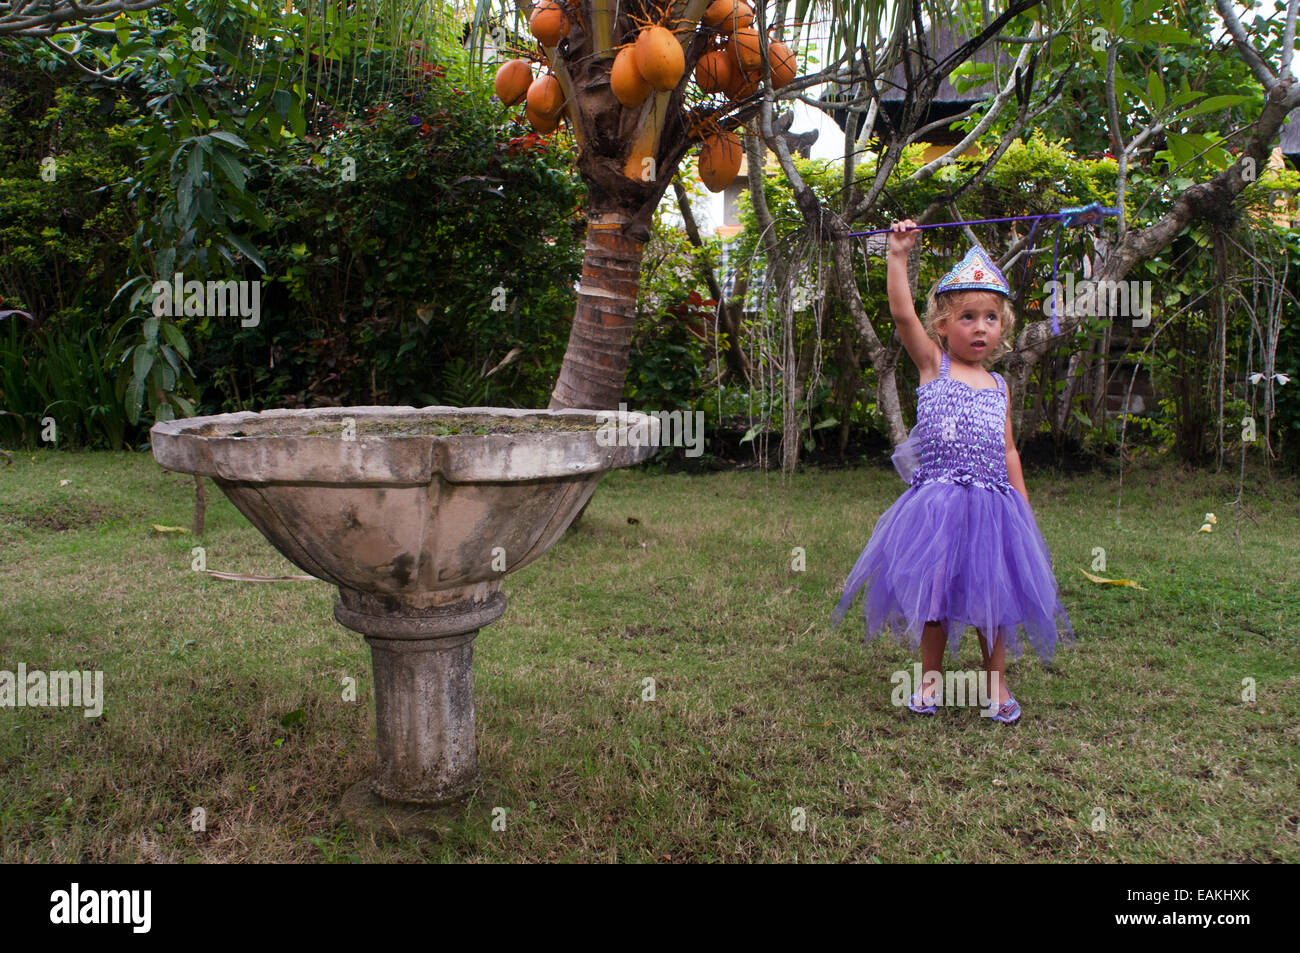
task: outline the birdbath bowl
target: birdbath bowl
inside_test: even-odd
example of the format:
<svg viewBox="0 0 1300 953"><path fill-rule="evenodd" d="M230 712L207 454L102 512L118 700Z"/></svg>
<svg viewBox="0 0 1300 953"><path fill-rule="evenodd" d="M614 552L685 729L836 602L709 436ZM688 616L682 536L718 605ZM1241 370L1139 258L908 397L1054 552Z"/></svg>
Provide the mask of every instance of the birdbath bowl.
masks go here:
<svg viewBox="0 0 1300 953"><path fill-rule="evenodd" d="M507 604L500 587L505 576L538 558L559 539L608 470L640 463L657 450L660 420L653 415L582 410L543 411L500 408L408 407L350 407L226 414L157 423L151 430L154 459L168 470L210 477L245 517L293 564L338 588L334 619L364 636L372 651L377 729L377 769L369 786L383 800L411 805L445 805L470 795L479 780L474 720L472 645L479 629L501 617Z"/></svg>

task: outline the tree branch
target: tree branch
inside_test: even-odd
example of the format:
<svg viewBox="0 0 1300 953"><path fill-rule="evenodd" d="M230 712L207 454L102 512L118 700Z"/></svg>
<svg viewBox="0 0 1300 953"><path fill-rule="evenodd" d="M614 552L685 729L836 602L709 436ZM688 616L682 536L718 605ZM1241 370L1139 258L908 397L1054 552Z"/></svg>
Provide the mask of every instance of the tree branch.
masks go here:
<svg viewBox="0 0 1300 953"><path fill-rule="evenodd" d="M1282 59L1278 78L1286 79L1291 77L1291 64L1293 56L1296 36L1297 10L1300 3L1296 0L1289 0L1287 12L1287 16L1282 45Z"/></svg>
<svg viewBox="0 0 1300 953"><path fill-rule="evenodd" d="M1300 87L1292 78L1284 81L1273 81L1253 134L1243 148L1241 158L1206 182L1193 185L1181 194L1162 218L1144 229L1129 232L1115 247L1093 280L1119 281L1138 263L1152 258L1169 245L1182 229L1195 222L1221 213L1222 208L1234 201L1247 184L1255 180L1258 171L1266 168L1273 141L1289 113L1300 106ZM1030 367L1042 358L1053 338L1048 321L1040 320L1026 325L1011 360L1018 368ZM1069 334L1081 321L1084 308L1070 307L1059 318L1062 334ZM1243 174L1248 162L1252 174Z"/></svg>
<svg viewBox="0 0 1300 953"><path fill-rule="evenodd" d="M147 10L162 4L165 0L107 0L82 6L73 0L6 0L0 3L0 36L21 36L46 37L61 33L81 32L90 24L114 19L120 14Z"/></svg>
<svg viewBox="0 0 1300 953"><path fill-rule="evenodd" d="M1226 26L1240 55L1250 68L1267 93L1278 80L1250 43L1244 29L1232 8L1230 0L1215 0L1216 7Z"/></svg>
<svg viewBox="0 0 1300 953"><path fill-rule="evenodd" d="M957 156L961 155L989 129L1011 96L1016 92L1018 75L1024 68L1032 48L1027 45L1021 49L1011 76L1002 90L999 91L989 109L973 129L955 146L947 152L918 169L908 177L907 182L918 182L927 179L940 169L946 166L955 164ZM1031 35L1041 32L1040 24L1035 23ZM908 141L914 141L919 133L914 133Z"/></svg>

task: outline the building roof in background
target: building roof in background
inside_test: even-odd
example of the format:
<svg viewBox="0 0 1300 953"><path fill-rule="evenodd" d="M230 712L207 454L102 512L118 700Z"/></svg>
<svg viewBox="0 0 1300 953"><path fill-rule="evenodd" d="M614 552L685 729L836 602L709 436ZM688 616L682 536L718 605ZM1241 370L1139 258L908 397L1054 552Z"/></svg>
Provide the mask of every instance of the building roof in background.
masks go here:
<svg viewBox="0 0 1300 953"><path fill-rule="evenodd" d="M1300 156L1300 109L1295 109L1288 115L1288 119L1281 128L1280 135L1281 151L1288 156Z"/></svg>
<svg viewBox="0 0 1300 953"><path fill-rule="evenodd" d="M989 80L958 94L948 77L944 77L920 124L927 125L951 115L955 115L996 93L996 87ZM901 61L891 70L886 79L877 82L881 92L882 114L876 117L876 132L901 119L906 87L906 74ZM950 30L943 29L929 35L929 55L937 64L950 55L967 39L956 38ZM1005 70L1014 67L1015 57L1008 54L1005 45L994 42L985 45L966 61L977 63L996 63ZM961 138L941 130L929 136L931 142L950 145ZM841 98L850 100L857 97L861 85L854 84L828 99ZM828 109L828 113L841 129L845 128L848 114L845 110ZM919 63L919 55L913 52L913 64Z"/></svg>
<svg viewBox="0 0 1300 953"><path fill-rule="evenodd" d="M941 83L935 98L935 102L957 102L972 103L985 99L994 89L992 83L986 82L961 93L957 92L946 76ZM944 29L930 35L929 56L937 63L950 56L965 39L957 40L950 30ZM1006 68L1013 66L1016 58L1005 53L1004 44L993 42L982 47L967 61L978 63L997 63ZM898 88L887 86L882 89L882 101L902 101L906 84L906 74L900 61L889 74L888 81ZM914 64L920 59L914 54Z"/></svg>

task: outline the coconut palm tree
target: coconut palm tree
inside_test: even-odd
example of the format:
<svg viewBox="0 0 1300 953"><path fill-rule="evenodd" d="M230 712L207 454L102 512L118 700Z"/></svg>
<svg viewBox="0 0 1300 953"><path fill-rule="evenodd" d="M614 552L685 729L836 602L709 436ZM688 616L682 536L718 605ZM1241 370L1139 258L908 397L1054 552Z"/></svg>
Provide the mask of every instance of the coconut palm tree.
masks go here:
<svg viewBox="0 0 1300 953"><path fill-rule="evenodd" d="M549 407L615 408L623 392L632 335L642 253L656 209L688 152L710 135L731 132L754 115L762 87L773 82L767 47L770 37L751 26L754 61L766 68L750 82L723 93L705 94L692 77L699 59L736 30L745 30L748 8L742 4L729 20L700 23L713 0L681 0L665 3L648 0L573 0L563 6L563 29L553 43L539 41L546 63L563 93L562 114L577 146L579 171L587 187L587 231L582 275L568 347ZM635 49L639 63L643 61L636 41L659 26L680 50L667 81L659 77L640 104L630 105L619 99L610 77L621 48ZM482 31L492 12L503 13L502 4L482 0L474 12L474 24ZM720 0L713 11L732 5L731 0ZM739 162L739 142L734 142L735 158ZM533 13L551 1L532 6Z"/></svg>

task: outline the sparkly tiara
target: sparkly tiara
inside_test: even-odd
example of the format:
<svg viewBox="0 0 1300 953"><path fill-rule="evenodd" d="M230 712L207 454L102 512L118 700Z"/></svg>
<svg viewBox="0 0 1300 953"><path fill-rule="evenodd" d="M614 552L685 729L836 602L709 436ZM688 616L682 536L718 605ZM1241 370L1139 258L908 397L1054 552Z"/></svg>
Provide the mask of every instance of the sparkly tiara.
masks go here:
<svg viewBox="0 0 1300 953"><path fill-rule="evenodd" d="M962 260L939 281L936 292L979 290L994 292L1011 297L1011 291L1008 283L1003 275L980 245L976 245L971 247Z"/></svg>

